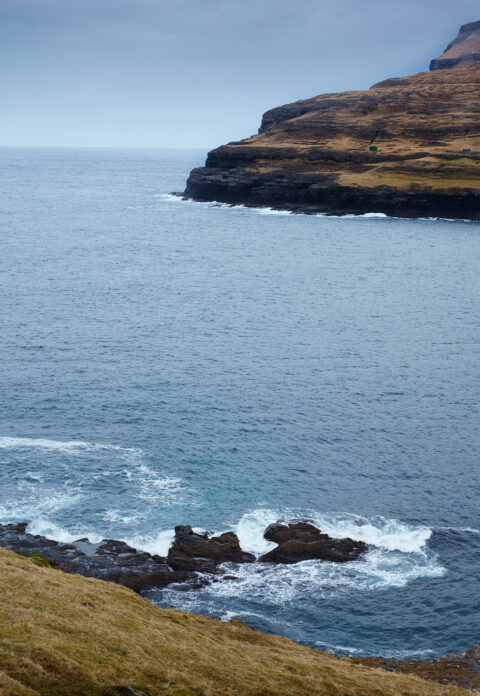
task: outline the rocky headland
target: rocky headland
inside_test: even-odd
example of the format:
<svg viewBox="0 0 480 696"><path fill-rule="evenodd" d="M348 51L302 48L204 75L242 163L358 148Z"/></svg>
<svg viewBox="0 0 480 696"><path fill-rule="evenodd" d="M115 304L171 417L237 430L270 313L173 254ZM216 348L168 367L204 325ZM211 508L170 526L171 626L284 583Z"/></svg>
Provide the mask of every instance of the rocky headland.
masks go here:
<svg viewBox="0 0 480 696"><path fill-rule="evenodd" d="M304 213L355 214L378 212L401 217L437 217L480 220L480 20L462 26L458 35L441 56L432 60L429 71L401 78L386 79L367 90L322 95L274 108L264 114L258 134L244 140L227 144L211 151L204 166L191 171L183 196L197 200L270 207Z"/></svg>

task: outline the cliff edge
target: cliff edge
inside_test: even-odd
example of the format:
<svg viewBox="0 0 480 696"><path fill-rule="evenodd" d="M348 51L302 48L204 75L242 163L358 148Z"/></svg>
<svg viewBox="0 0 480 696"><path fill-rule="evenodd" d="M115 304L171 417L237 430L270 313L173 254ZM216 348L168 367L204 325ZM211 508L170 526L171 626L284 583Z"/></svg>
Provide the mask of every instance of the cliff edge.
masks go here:
<svg viewBox="0 0 480 696"><path fill-rule="evenodd" d="M407 217L441 217L480 220L480 25L479 21L462 26L459 34L440 57L432 61L430 71L406 77L388 79L376 84L368 90L326 94L274 108L264 114L258 134L241 141L229 143L210 152L204 167L191 170L184 195L190 199L256 206L270 206L299 212L334 214L381 212L389 215Z"/></svg>

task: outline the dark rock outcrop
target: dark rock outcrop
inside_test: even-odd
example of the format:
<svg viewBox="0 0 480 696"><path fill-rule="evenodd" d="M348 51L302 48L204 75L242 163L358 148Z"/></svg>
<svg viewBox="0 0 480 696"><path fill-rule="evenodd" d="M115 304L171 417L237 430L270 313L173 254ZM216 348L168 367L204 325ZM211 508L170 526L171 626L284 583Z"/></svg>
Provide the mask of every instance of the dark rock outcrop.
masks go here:
<svg viewBox="0 0 480 696"><path fill-rule="evenodd" d="M139 551L122 541L107 539L95 544L84 538L65 544L41 536L28 533L26 523L0 524L0 546L33 558L37 563L47 564L66 572L118 583L139 592L174 584L181 590L196 589L208 584L210 580L198 577L198 572L216 573L220 565L225 562L242 563L253 562L256 557L241 550L237 536L232 531L210 538L207 533L195 534L190 526L180 526L175 528L175 539L167 558Z"/></svg>
<svg viewBox="0 0 480 696"><path fill-rule="evenodd" d="M0 546L10 549L22 555L39 556L58 568L66 572L118 583L139 592L154 587L164 587L170 583L192 581L191 573L173 570L168 564L165 558L136 550L124 542L115 540L103 540L96 545L84 538L66 545L46 538L40 535L31 535L26 531L27 523L12 524L0 525Z"/></svg>
<svg viewBox="0 0 480 696"><path fill-rule="evenodd" d="M270 525L263 534L266 539L277 542L278 546L260 557L259 561L269 563L292 564L307 560L321 560L340 563L357 560L360 556L368 550L368 545L361 541L355 541L349 538L335 539L325 534L308 522L297 522L286 525L278 523Z"/></svg>
<svg viewBox="0 0 480 696"><path fill-rule="evenodd" d="M296 521L288 524L278 523L273 523L268 526L263 535L265 539L280 544L287 541L296 540L306 542L319 541L330 538L312 524L306 521Z"/></svg>
<svg viewBox="0 0 480 696"><path fill-rule="evenodd" d="M216 148L208 154L205 166L191 171L183 196L197 200L270 207L299 213L348 214L382 213L400 217L437 217L480 220L480 61L473 56L477 42L480 50L480 21L463 26L458 37L439 60L455 61L455 66L432 65L432 71L403 78L391 78L378 83L368 90L322 95L277 107L265 112L258 135Z"/></svg>
<svg viewBox="0 0 480 696"><path fill-rule="evenodd" d="M209 537L207 533L201 534L195 533L190 526L176 526L175 531L175 539L168 553L168 563L174 570L181 571L215 572L218 565L226 562L241 563L249 563L255 560L255 555L241 551L238 538L233 532L227 532L215 537Z"/></svg>

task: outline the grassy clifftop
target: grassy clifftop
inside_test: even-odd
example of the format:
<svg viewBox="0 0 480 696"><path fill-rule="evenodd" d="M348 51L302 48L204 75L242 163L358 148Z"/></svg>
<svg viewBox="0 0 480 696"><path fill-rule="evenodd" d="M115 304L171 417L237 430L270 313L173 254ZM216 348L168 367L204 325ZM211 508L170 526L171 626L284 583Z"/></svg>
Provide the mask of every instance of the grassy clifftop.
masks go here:
<svg viewBox="0 0 480 696"><path fill-rule="evenodd" d="M71 575L40 565L0 548L0 695L5 696L103 696L129 693L127 687L144 691L155 696L226 696L230 695L283 696L323 695L336 696L458 696L470 693L462 689L426 682L417 678L360 666L296 644L286 638L264 635L236 621L224 623L201 616L173 610L162 610L129 590L118 585Z"/></svg>

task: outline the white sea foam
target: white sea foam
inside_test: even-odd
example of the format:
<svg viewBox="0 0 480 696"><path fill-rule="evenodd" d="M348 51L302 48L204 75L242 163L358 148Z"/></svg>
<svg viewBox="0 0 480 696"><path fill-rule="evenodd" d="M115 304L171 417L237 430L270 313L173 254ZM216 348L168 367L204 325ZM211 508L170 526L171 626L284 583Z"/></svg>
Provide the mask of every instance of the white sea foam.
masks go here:
<svg viewBox="0 0 480 696"><path fill-rule="evenodd" d="M150 501L155 500L161 497L164 504L178 504L182 502L182 498L181 493L183 489L181 485L181 478L176 477L166 476L153 470L152 468L142 461L140 461L133 467L126 471L126 475L129 480L139 486L139 492L138 497Z"/></svg>
<svg viewBox="0 0 480 696"><path fill-rule="evenodd" d="M104 520L110 522L117 522L123 524L130 524L137 521L141 515L136 514L130 515L125 515L120 510L111 509L107 510L103 517Z"/></svg>
<svg viewBox="0 0 480 696"><path fill-rule="evenodd" d="M406 553L415 552L421 552L433 532L430 528L422 526L412 526L394 519L390 519L379 516L369 520L363 517L355 515L349 515L342 518L314 513L312 516L315 523L326 533L334 537L349 537L356 540L362 540L369 544L392 551L398 550Z"/></svg>
<svg viewBox="0 0 480 696"><path fill-rule="evenodd" d="M155 535L135 535L130 537L126 537L124 541L135 548L149 553L153 555L167 556L170 547L174 538L174 529L161 530Z"/></svg>
<svg viewBox="0 0 480 696"><path fill-rule="evenodd" d="M139 534L123 538L124 541L137 549L162 556L167 556L169 549L173 542L175 534L174 529L167 529L158 531L154 534ZM206 531L202 528L194 527L193 531L200 534Z"/></svg>
<svg viewBox="0 0 480 696"><path fill-rule="evenodd" d="M246 513L235 527L243 548L257 554L265 553L272 545L263 538L263 533L268 524L281 520L288 522L294 519L309 519L324 532L335 538L349 537L355 540L362 540L369 544L392 551L396 550L408 553L421 551L430 537L432 532L431 528L420 526L412 526L394 519L379 517L369 519L353 514L326 515L310 510L301 512L293 510L281 511L270 509L257 509Z"/></svg>
<svg viewBox="0 0 480 696"><path fill-rule="evenodd" d="M174 202L186 202L190 199L185 199L180 195L175 194L171 193L161 193L157 194L153 194L153 197Z"/></svg>
<svg viewBox="0 0 480 696"><path fill-rule="evenodd" d="M386 552L378 549L369 552L363 559L347 564L339 564L320 561L306 561L292 565L283 566L267 564L259 566L244 565L237 567L232 572L238 579L214 584L202 591L213 596L227 598L233 593L238 597L271 605L279 605L300 600L307 594L320 598L325 598L361 592L382 590L393 587L403 587L413 580L423 577L441 577L445 571L437 562L435 557L429 558L408 556L399 552Z"/></svg>
<svg viewBox="0 0 480 696"><path fill-rule="evenodd" d="M39 500L37 496L32 496L19 500L0 504L0 520L5 523L39 518L70 507L78 503L83 497L79 494L63 494L53 492Z"/></svg>
<svg viewBox="0 0 480 696"><path fill-rule="evenodd" d="M307 597L314 597L318 600L342 596L354 596L359 593L380 591L394 587L400 588L419 578L441 577L446 571L437 562L435 558L414 557L398 552L371 551L362 559L346 564L339 564L321 561L307 561L291 565L247 564L233 567L231 573L237 578L212 584L194 593L181 593L170 587L163 591L163 599L172 606L195 611L215 611L219 601L228 602L232 596L254 605L279 606L303 601Z"/></svg>
<svg viewBox="0 0 480 696"><path fill-rule="evenodd" d="M276 606L303 600L307 596L320 599L367 592L381 591L393 587L402 587L419 578L442 577L446 571L439 563L436 555L429 550L426 543L432 531L425 527L416 527L396 520L377 517L370 520L354 515L325 515L311 511L301 514L296 511L278 511L260 508L246 513L234 527L243 548L259 555L275 545L263 539L263 532L269 523L279 520L289 521L300 518L309 518L324 531L335 537L348 536L365 541L374 546L363 557L351 563L341 564L312 560L291 565L247 564L234 567L231 571L236 579L214 583L194 593L180 593L172 589L164 590L164 596L172 605L189 610L215 613L219 601L228 601L232 594L246 602ZM238 611L231 614L238 617Z"/></svg>
<svg viewBox="0 0 480 696"><path fill-rule="evenodd" d="M103 450L133 453L139 451L134 448L126 448L115 445L107 444L95 443L84 441L60 441L41 438L13 437L0 437L0 449L14 449L37 448L68 453L79 451L98 451Z"/></svg>
<svg viewBox="0 0 480 696"><path fill-rule="evenodd" d="M465 533L477 535L480 535L480 530L475 528L467 527L444 526L434 528L439 531L449 531Z"/></svg>
<svg viewBox="0 0 480 696"><path fill-rule="evenodd" d="M424 658L434 654L434 650L428 649L420 649L422 650L396 651L382 650L382 656L389 658L395 658L399 659L416 657L417 658ZM321 650L329 649L339 653L345 653L349 655L364 655L365 651L362 649L346 646L333 644L323 641L316 641L314 645L318 646Z"/></svg>
<svg viewBox="0 0 480 696"><path fill-rule="evenodd" d="M235 527L235 531L239 539L240 545L243 549L257 555L265 553L277 545L264 539L263 533L268 525L276 521L277 517L274 511L267 509L258 509L245 513Z"/></svg>
<svg viewBox="0 0 480 696"><path fill-rule="evenodd" d="M260 214L265 215L291 215L293 211L276 209L269 207L263 207L261 208L253 208L253 210Z"/></svg>
<svg viewBox="0 0 480 696"><path fill-rule="evenodd" d="M251 617L263 619L266 618L261 614L250 611L238 611L231 610L227 611L219 617L221 621L228 622L235 618L242 617ZM269 622L277 623L282 626L284 625L283 621L269 617Z"/></svg>
<svg viewBox="0 0 480 696"><path fill-rule="evenodd" d="M322 650L332 650L336 652L346 653L351 654L360 654L364 651L352 647L337 645L322 641L316 641L315 644L317 646Z"/></svg>
<svg viewBox="0 0 480 696"><path fill-rule="evenodd" d="M253 213L270 214L280 214L289 215L294 213L292 211L282 210L276 210L267 207L261 208L239 204L233 204L216 201L197 201L191 198L185 198L173 194L164 193L160 194L154 194L154 197L161 198L172 201L193 204L200 207L239 209L245 209ZM308 217L317 217L333 219L369 219L411 220L410 218L388 215L384 213L371 211L367 213L359 214L347 214L337 215L325 213L316 213ZM416 219L422 221L461 223L469 223L478 224L478 221L467 219L457 219L437 217L421 217Z"/></svg>
<svg viewBox="0 0 480 696"><path fill-rule="evenodd" d="M44 536L47 538L64 543L69 543L78 539L86 537L93 543L98 543L106 536L91 531L81 527L79 527L72 532L67 530L51 521L45 518L38 517L28 524L27 531L31 534Z"/></svg>

